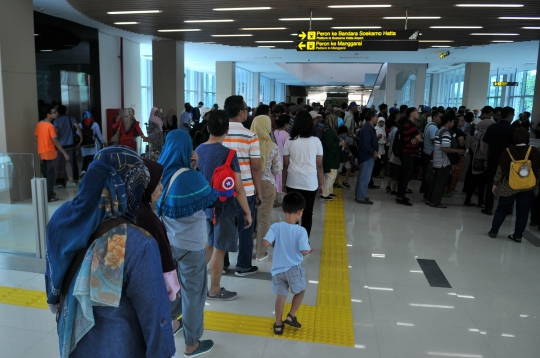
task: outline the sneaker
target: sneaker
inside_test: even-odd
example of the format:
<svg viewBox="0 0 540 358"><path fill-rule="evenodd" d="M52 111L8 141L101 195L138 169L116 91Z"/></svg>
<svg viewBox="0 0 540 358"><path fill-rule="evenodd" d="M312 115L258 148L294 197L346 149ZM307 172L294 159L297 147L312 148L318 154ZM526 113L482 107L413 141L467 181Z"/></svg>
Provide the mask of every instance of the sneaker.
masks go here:
<svg viewBox="0 0 540 358"><path fill-rule="evenodd" d="M205 354L208 353L213 350L214 346L214 342L211 340L200 340L199 343L199 347L194 352L190 353L184 353L184 357L186 358L193 357L197 357Z"/></svg>
<svg viewBox="0 0 540 358"><path fill-rule="evenodd" d="M391 191L390 194L394 196L398 195L397 194L397 191Z"/></svg>
<svg viewBox="0 0 540 358"><path fill-rule="evenodd" d="M509 235L508 238L518 243L521 243L522 239L521 238L517 238L513 236L515 235Z"/></svg>
<svg viewBox="0 0 540 358"><path fill-rule="evenodd" d="M333 201L333 198L329 196L320 196L320 199L324 201Z"/></svg>
<svg viewBox="0 0 540 358"><path fill-rule="evenodd" d="M247 271L242 271L242 272L237 270L235 271L235 275L241 277L248 276L254 274L258 272L258 268L257 266L253 266Z"/></svg>
<svg viewBox="0 0 540 358"><path fill-rule="evenodd" d="M228 301L233 300L237 298L237 292L233 292L229 291L222 287L220 293L214 296L211 296L207 291L207 300L215 300Z"/></svg>
<svg viewBox="0 0 540 358"><path fill-rule="evenodd" d="M335 194L328 194L330 195L328 196L333 198L338 196Z"/></svg>
<svg viewBox="0 0 540 358"><path fill-rule="evenodd" d="M412 206L412 203L409 203L411 202L405 199L402 199L396 198L396 203L407 206Z"/></svg>
<svg viewBox="0 0 540 358"><path fill-rule="evenodd" d="M357 200L356 198L356 202L360 204L364 204L371 205L374 203L367 198L363 199L365 200Z"/></svg>
<svg viewBox="0 0 540 358"><path fill-rule="evenodd" d="M344 182L342 183L343 187L344 187L348 189L351 189L351 185L347 182Z"/></svg>
<svg viewBox="0 0 540 358"><path fill-rule="evenodd" d="M181 318L177 320L173 320L173 335L175 336L179 333L183 331L183 325L182 318ZM179 325L178 326L175 330L174 327L174 323L177 322L178 322Z"/></svg>
<svg viewBox="0 0 540 358"><path fill-rule="evenodd" d="M257 262L264 262L268 260L269 256L268 252L267 254L266 252L265 255L263 257L259 258L256 259Z"/></svg>
<svg viewBox="0 0 540 358"><path fill-rule="evenodd" d="M385 189L386 193L390 193L392 191L390 187L388 185Z"/></svg>
<svg viewBox="0 0 540 358"><path fill-rule="evenodd" d="M490 231L488 233L489 237L494 238L498 235L494 233L493 233Z"/></svg>

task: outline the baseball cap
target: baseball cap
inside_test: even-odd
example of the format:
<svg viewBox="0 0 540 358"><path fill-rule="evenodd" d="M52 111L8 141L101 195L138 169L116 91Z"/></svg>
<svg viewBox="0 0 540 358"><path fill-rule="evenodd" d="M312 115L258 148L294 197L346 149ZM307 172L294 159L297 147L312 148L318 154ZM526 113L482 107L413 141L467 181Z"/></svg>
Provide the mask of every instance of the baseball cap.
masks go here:
<svg viewBox="0 0 540 358"><path fill-rule="evenodd" d="M423 112L422 110L423 114L425 112L432 111L432 108L426 105L426 106L423 107Z"/></svg>
<svg viewBox="0 0 540 358"><path fill-rule="evenodd" d="M318 112L314 111L310 111L309 113L313 119L320 117L322 117Z"/></svg>
<svg viewBox="0 0 540 358"><path fill-rule="evenodd" d="M357 103L354 101L352 102L351 102L349 106L352 107L357 107Z"/></svg>
<svg viewBox="0 0 540 358"><path fill-rule="evenodd" d="M379 117L378 120L378 122L382 121L385 122L385 118L383 117Z"/></svg>

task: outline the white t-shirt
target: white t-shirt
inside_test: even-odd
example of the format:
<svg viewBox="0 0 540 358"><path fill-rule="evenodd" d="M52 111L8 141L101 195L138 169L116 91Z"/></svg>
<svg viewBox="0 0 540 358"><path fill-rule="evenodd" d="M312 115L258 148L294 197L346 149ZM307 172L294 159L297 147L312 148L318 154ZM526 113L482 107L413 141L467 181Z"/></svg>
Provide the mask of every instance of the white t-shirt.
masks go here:
<svg viewBox="0 0 540 358"><path fill-rule="evenodd" d="M287 172L287 179L286 186L291 188L312 191L317 190L318 186L318 182L316 160L317 155L323 157L323 150L321 142L316 136L308 138L298 138L294 140L289 139L284 143L283 156L289 156L289 166Z"/></svg>

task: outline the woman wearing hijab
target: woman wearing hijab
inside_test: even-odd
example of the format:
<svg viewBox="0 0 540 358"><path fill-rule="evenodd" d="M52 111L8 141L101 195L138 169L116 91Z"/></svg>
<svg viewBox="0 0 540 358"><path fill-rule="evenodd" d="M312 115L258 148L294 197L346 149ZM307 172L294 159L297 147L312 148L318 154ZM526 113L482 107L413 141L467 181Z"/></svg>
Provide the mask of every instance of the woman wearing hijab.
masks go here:
<svg viewBox="0 0 540 358"><path fill-rule="evenodd" d="M471 140L470 147L471 158L470 165L472 177L469 185L467 189L467 195L463 205L468 206L474 206L475 204L471 202L472 197L476 190L478 190L478 200L477 207L484 208L484 195L486 187L486 170L485 163L487 159L487 155L484 144L482 140L487 130L494 122L489 119L484 119L476 125L475 133Z"/></svg>
<svg viewBox="0 0 540 358"><path fill-rule="evenodd" d="M97 151L96 146L104 143L104 139L101 132L99 125L95 122L93 116L89 111L84 111L82 123L78 123L83 133L83 145L81 146L81 150L83 158L83 164L82 168L81 177L85 174ZM93 143L88 145L84 145L85 136L85 132L91 131L93 136Z"/></svg>
<svg viewBox="0 0 540 358"><path fill-rule="evenodd" d="M166 133L167 133L175 129L178 129L178 120L176 112L176 108L172 107L168 110L166 117L166 121L164 124L163 128L165 132Z"/></svg>
<svg viewBox="0 0 540 358"><path fill-rule="evenodd" d="M523 128L516 128L513 134L511 147L502 153L494 180L492 191L494 195L499 195L499 199L498 206L494 215L491 230L488 232L490 237L495 238L508 213L513 207L515 201L516 209L516 219L514 233L507 237L516 242L520 243L529 218L529 212L535 197L539 194L540 164L540 151L536 148L529 145L530 135L527 129ZM509 184L509 180L512 161L524 160L527 155L531 163L532 172L527 175L534 175L536 180L534 187L516 190L511 188Z"/></svg>
<svg viewBox="0 0 540 358"><path fill-rule="evenodd" d="M320 198L324 201L332 201L336 195L333 192L334 184L341 161L342 149L346 142L342 142L336 133L333 127L333 123L331 117L327 117L324 121L324 131L322 136L323 158L324 185L322 194Z"/></svg>
<svg viewBox="0 0 540 358"><path fill-rule="evenodd" d="M262 175L261 187L262 193L262 203L257 209L257 226L256 231L257 233L256 258L258 262L266 261L268 257L263 241L270 227L272 210L276 196L276 182L275 177L281 174L283 167L280 153L278 147L272 140L270 134L272 129L270 116L264 115L260 115L254 118L251 127L251 131L257 134L259 141L260 147Z"/></svg>
<svg viewBox="0 0 540 358"><path fill-rule="evenodd" d="M154 152L161 152L163 145L164 140L163 135L163 122L159 115L159 110L157 107L153 107L151 111L148 126L148 132L149 142L151 145L151 150Z"/></svg>
<svg viewBox="0 0 540 358"><path fill-rule="evenodd" d="M162 268L165 284L170 301L175 301L180 287L175 263L173 259L172 254L165 227L163 223L157 216L152 208L152 204L156 204L162 194L163 185L160 183L164 167L157 162L147 159L143 159L144 163L148 169L150 174L150 181L145 191L141 202L135 213L136 215L138 226L147 231L155 238L159 248ZM173 326L173 333L176 335L182 328L181 320L177 320L177 317L171 317Z"/></svg>
<svg viewBox="0 0 540 358"><path fill-rule="evenodd" d="M146 140L148 139L141 130L139 122L135 119L134 114L133 108L128 108L123 110L123 117L114 124L111 129L120 131L119 144L129 147L137 152L137 147L136 136L142 137Z"/></svg>
<svg viewBox="0 0 540 358"><path fill-rule="evenodd" d="M278 127L274 132L274 136L276 140L280 154L280 158L283 164L283 150L285 142L290 138L288 131L290 120L290 116L286 114L281 114L276 120L276 126ZM276 176L276 188L278 193L282 193L282 189L283 187L282 182L282 178L281 174Z"/></svg>
<svg viewBox="0 0 540 358"><path fill-rule="evenodd" d="M204 330L204 310L207 293L207 277L206 254L207 230L205 209L213 204L218 196L216 191L212 189L203 175L199 171L193 170L197 167L198 157L192 149L192 139L186 131L178 129L170 132L158 162L164 167L162 179L163 193L157 205L157 214L161 217L166 228L174 260L177 262L178 273L182 290L181 296L171 306L171 313L175 318L182 314L182 320L184 328L185 352L185 357L201 355L212 350L214 345L213 340L200 340Z"/></svg>
<svg viewBox="0 0 540 358"><path fill-rule="evenodd" d="M81 357L96 356L97 352L113 357L158 357L166 358L174 356L176 351L172 331L167 293L162 273L160 254L156 241L145 231L136 226L135 211L139 205L150 178L147 169L137 153L126 147L114 146L102 150L95 157L80 185L77 197L61 206L53 215L47 228L46 265L45 279L48 303L52 313L57 313L60 357ZM81 263L79 268L71 262Z"/></svg>

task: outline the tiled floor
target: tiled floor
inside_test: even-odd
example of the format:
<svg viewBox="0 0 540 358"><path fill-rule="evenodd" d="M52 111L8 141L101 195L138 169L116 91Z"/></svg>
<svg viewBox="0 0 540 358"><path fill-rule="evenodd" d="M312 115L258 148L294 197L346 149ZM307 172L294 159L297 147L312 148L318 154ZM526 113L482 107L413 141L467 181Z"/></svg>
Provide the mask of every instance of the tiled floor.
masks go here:
<svg viewBox="0 0 540 358"><path fill-rule="evenodd" d="M478 208L460 206L464 198L459 194L444 200L449 209L432 209L421 202L417 190L419 182L414 180L410 187L416 192L411 195L414 207L396 206L392 197L381 190L370 190L369 197L376 203L372 206L359 205L353 201L352 190L344 192L355 340L353 348L209 331L203 337L215 340L216 347L209 357L282 357L405 358L438 357L484 358L540 358L540 249L525 240L519 245L505 238L512 233L513 217L508 217L497 239L487 237L492 218L480 213ZM54 316L44 310L0 305L0 358L58 357L58 352ZM229 302L209 302L208 310L272 317L274 301L269 281L228 276L222 280L224 286L239 293L239 299ZM325 204L317 201L311 242L316 251L304 260L309 281L318 278L323 217ZM0 285L43 290L43 275L0 269ZM415 258L435 260L453 288L434 288L429 285ZM317 283L309 283L305 303L315 305L317 298ZM181 334L176 339L178 353L183 351L183 340ZM271 262L259 264L261 270L269 271ZM540 236L538 228L528 228L533 235ZM274 210L274 220L279 220L279 209Z"/></svg>

